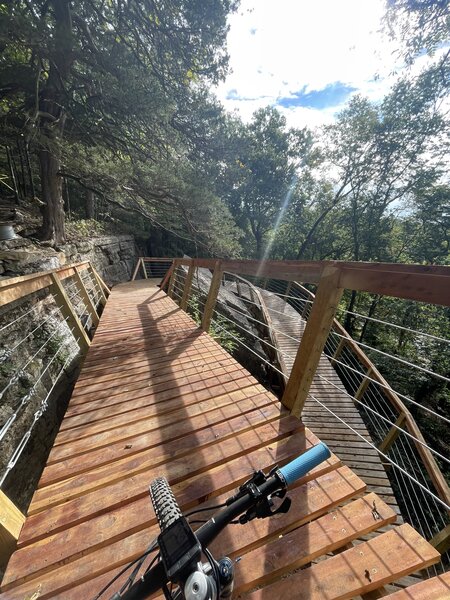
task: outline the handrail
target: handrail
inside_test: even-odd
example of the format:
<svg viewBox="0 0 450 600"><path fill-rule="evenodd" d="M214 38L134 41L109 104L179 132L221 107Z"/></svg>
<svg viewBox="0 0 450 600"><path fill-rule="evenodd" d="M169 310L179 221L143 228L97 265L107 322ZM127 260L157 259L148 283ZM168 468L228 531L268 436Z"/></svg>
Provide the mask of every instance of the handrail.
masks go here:
<svg viewBox="0 0 450 600"><path fill-rule="evenodd" d="M53 382L49 390L45 389L45 396L41 398L39 408L35 411L28 429L21 437L17 446L9 457L5 456L4 470L0 473L0 487L16 465L31 435L36 423L46 411L49 398L69 364L77 357L83 357L90 345L90 335L97 325L109 289L88 260L42 272L0 280L0 303L4 324L1 328L2 335L8 337L12 329L21 330L17 323L28 317L27 321L32 323L30 332L26 333L15 345L5 349L2 360L10 359L11 356L18 356L19 367L13 363L15 370L2 385L1 397L8 395L13 399L13 412L0 427L0 441L9 432L13 431L22 413L27 410L31 398L36 399L38 382L41 386L44 376ZM0 538L7 543L0 550L0 562L8 558L12 551L24 519L20 512L0 489L0 510L6 518L0 520ZM36 301L53 298L55 306L50 308L43 320L37 317L36 307L38 303L34 302L30 308L22 309L8 320L8 315L19 307L14 303L23 299L21 305L33 303L35 294L47 288L47 292L44 297L41 293ZM31 361L39 355L42 363L40 374L33 373L33 384L25 393L22 389L18 395L16 387L21 372L26 370ZM51 322L53 324L51 332L44 343L39 342L38 348L31 351L31 358L21 359L17 349L26 341L28 345L35 331L45 332ZM63 363L53 381L50 375L56 364L56 358ZM51 346L50 341L54 346L57 335L64 335L63 340L56 349ZM73 343L78 346L78 351L74 351ZM54 319L59 320L58 325L54 326ZM38 323L33 322L33 312ZM43 357L47 358L46 365Z"/></svg>
<svg viewBox="0 0 450 600"><path fill-rule="evenodd" d="M75 263L46 271L17 277L3 278L0 281L0 306L3 306L30 294L34 293L52 285L53 283L52 274L57 274L59 279L63 280L74 275L76 267L80 270L88 269L90 264L87 260L83 262Z"/></svg>
<svg viewBox="0 0 450 600"><path fill-rule="evenodd" d="M241 260L221 260L223 270L231 273L283 280L318 284L327 270L334 269L337 274L336 281L336 287L340 288L377 293L394 297L424 302L446 306L450 306L450 267L442 266L405 265L394 263L361 263L338 261L273 261ZM215 259L199 259L177 258L178 264L185 266L192 264L196 267L214 269Z"/></svg>
<svg viewBox="0 0 450 600"><path fill-rule="evenodd" d="M368 370L358 394L361 398L365 387L370 381L367 377L380 383L383 394L397 410L403 424L413 436L424 443L413 442L421 456L425 467L442 500L450 506L450 489L432 453L424 446L425 440L412 414L404 403L391 387L367 356L355 342L338 320L334 318L333 327L343 336L342 341L346 343L339 345L331 360L338 358L342 351L345 344ZM384 453L390 447L400 432L398 428L393 426L379 447ZM298 288L313 300L315 296L312 292L297 282L293 282L293 286Z"/></svg>
<svg viewBox="0 0 450 600"><path fill-rule="evenodd" d="M279 280L317 284L321 281L325 269L331 268L336 269L338 276L336 283L339 288L378 293L398 298L418 301L450 307L450 267L433 265L407 265L396 263L384 263L329 261L277 261L237 260L220 260L223 271L236 275L244 275L262 278L273 278ZM178 265L214 270L216 259L141 257L137 261L136 270L140 265L140 261L153 262L168 262L176 260Z"/></svg>

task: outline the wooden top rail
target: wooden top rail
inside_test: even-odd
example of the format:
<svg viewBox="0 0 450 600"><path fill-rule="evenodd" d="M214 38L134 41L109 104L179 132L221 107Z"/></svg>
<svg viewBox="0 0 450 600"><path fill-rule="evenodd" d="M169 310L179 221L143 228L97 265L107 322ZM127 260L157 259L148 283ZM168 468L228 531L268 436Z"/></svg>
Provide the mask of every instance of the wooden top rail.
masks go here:
<svg viewBox="0 0 450 600"><path fill-rule="evenodd" d="M71 264L47 271L18 277L6 278L0 281L0 306L3 306L35 292L50 286L54 284L52 274L57 274L60 280L73 276L78 272L89 268L90 263L87 261Z"/></svg>
<svg viewBox="0 0 450 600"><path fill-rule="evenodd" d="M392 263L375 263L331 261L273 261L241 260L222 260L221 264L224 271L236 274L258 276L258 277L318 284L321 279L325 268L333 267L338 270L337 286L341 288L362 291L446 306L450 306L450 267L440 266L407 265ZM177 258L177 264L187 266L192 264L196 267L214 269L215 259L199 259Z"/></svg>

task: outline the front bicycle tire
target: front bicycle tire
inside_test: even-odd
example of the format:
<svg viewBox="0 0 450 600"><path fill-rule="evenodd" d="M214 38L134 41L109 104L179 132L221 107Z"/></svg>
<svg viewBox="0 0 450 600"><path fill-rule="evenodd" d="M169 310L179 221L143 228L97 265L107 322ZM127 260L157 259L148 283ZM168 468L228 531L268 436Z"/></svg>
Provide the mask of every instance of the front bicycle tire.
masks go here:
<svg viewBox="0 0 450 600"><path fill-rule="evenodd" d="M178 504L166 478L162 477L158 477L150 484L150 496L154 511L158 521L161 531L166 529L179 518L183 516Z"/></svg>

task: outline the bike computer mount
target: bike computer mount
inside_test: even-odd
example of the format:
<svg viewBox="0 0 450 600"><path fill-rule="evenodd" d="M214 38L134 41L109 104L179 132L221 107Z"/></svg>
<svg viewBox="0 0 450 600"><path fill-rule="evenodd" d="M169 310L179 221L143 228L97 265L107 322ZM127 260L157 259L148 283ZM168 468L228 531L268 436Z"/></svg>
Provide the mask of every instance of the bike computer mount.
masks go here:
<svg viewBox="0 0 450 600"><path fill-rule="evenodd" d="M200 558L202 549L200 543L191 528L185 517L181 516L159 534L158 540L161 556L165 569L167 577L173 581L178 581L183 573L190 567L198 562Z"/></svg>

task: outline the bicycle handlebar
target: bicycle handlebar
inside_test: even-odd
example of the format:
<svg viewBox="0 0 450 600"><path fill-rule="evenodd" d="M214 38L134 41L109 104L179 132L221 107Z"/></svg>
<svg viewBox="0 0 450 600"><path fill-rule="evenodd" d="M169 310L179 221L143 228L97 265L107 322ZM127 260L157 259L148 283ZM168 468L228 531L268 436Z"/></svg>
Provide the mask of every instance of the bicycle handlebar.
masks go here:
<svg viewBox="0 0 450 600"><path fill-rule="evenodd" d="M262 497L266 497L280 490L285 489L331 456L330 450L324 443L320 443L307 451L283 467L276 470L265 482L258 486ZM203 548L207 547L230 522L254 506L258 500L248 492L238 496L227 507L220 510L208 521L199 528L195 533ZM131 588L120 597L121 600L142 600L162 588L167 581L165 570L161 561L147 573L142 576Z"/></svg>
<svg viewBox="0 0 450 600"><path fill-rule="evenodd" d="M286 486L288 486L307 474L311 470L330 457L330 452L327 446L322 441L320 443L295 459L283 467L280 468L279 471L283 477L286 483Z"/></svg>

